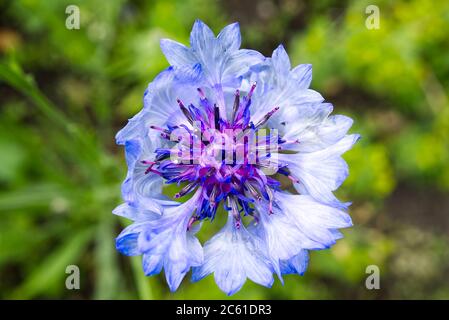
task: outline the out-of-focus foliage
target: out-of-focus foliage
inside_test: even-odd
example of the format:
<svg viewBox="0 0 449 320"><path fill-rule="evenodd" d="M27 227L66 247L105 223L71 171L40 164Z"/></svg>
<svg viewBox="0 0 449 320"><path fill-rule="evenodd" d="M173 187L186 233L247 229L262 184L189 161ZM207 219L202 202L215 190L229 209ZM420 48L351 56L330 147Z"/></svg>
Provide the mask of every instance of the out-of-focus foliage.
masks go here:
<svg viewBox="0 0 449 320"><path fill-rule="evenodd" d="M313 86L334 104L336 113L348 114L356 120L352 131L362 133L362 141L344 156L350 167L350 175L339 192L340 198L354 201L350 211L355 224L331 250L312 252L309 269L305 276L287 276L284 285L277 283L270 290L248 282L234 298L256 299L261 298L305 299L310 298L449 298L446 274L449 269L449 102L449 36L449 2L428 0L377 1L380 11L380 30L367 30L365 8L372 2L334 0L302 2L293 0L227 1L192 0L114 1L47 1L0 1L0 98L0 298L118 298L167 299L224 298L211 277L193 285L186 278L177 293L169 293L162 276L147 278L142 274L139 257L123 258L114 249L114 238L127 222L112 215L111 211L120 201L120 185L125 173L123 150L114 144L114 134L142 105L142 95L149 81L168 64L159 49L159 38L167 37L186 43L194 19L201 18L217 31L227 23L238 20L241 24L245 47L255 48L268 55L280 42L286 46L294 63L313 63ZM81 272L81 290L65 289L66 265L79 265ZM381 290L366 290L366 266L375 264L381 269ZM70 4L80 6L81 29L67 30L65 9ZM224 221L217 220L201 236L202 242L216 231Z"/></svg>

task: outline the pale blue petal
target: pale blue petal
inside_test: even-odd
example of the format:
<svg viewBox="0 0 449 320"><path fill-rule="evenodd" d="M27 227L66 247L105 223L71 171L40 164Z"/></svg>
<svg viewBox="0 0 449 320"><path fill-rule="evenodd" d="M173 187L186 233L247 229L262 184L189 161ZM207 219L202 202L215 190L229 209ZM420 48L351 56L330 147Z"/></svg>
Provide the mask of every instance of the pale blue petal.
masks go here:
<svg viewBox="0 0 449 320"><path fill-rule="evenodd" d="M281 270L282 274L296 274L303 275L307 269L309 260L309 256L307 250L301 250L300 253L293 257L288 260L286 260L281 262Z"/></svg>
<svg viewBox="0 0 449 320"><path fill-rule="evenodd" d="M141 209L141 208L134 207L130 205L127 203L123 203L117 207L113 210L113 214L129 219L135 221L146 221L153 220L158 218L160 213Z"/></svg>
<svg viewBox="0 0 449 320"><path fill-rule="evenodd" d="M115 139L117 144L122 145L126 143L126 141L131 140L137 138L135 137L143 136L143 130L141 129L144 129L141 122L142 122L146 115L146 111L145 110L141 110L140 112L136 114L133 118L129 119L128 122L124 128L119 131L116 135Z"/></svg>
<svg viewBox="0 0 449 320"><path fill-rule="evenodd" d="M116 241L118 250L124 254L133 255L143 254L143 268L146 275L153 275L160 272L163 266L165 271L166 279L171 290L176 290L185 275L192 266L200 266L203 262L203 253L201 245L194 235L194 231L187 231L187 224L197 205L197 201L201 193L197 192L190 200L177 206L166 207L163 214L148 221L134 223L125 229L119 236Z"/></svg>
<svg viewBox="0 0 449 320"><path fill-rule="evenodd" d="M329 117L325 123L320 127L320 131L319 135L322 141L323 141L328 145L336 143L346 135L348 131L351 127L353 123L352 119L346 116L342 115L335 115Z"/></svg>
<svg viewBox="0 0 449 320"><path fill-rule="evenodd" d="M289 57L285 49L282 45L279 45L277 49L275 49L272 55L272 59L273 65L278 75L282 77L286 77L290 74L291 65Z"/></svg>
<svg viewBox="0 0 449 320"><path fill-rule="evenodd" d="M299 89L305 89L309 88L310 85L312 80L312 65L310 64L300 64L291 71L292 76L293 78L297 83L298 90Z"/></svg>
<svg viewBox="0 0 449 320"><path fill-rule="evenodd" d="M143 254L142 259L142 266L144 273L146 276L150 276L158 274L161 272L163 265L163 257L162 255L150 254Z"/></svg>
<svg viewBox="0 0 449 320"><path fill-rule="evenodd" d="M239 50L241 42L241 37L238 22L227 26L216 37L210 28L198 19L194 24L190 37L190 48L176 42L165 39L161 41L161 46L168 60L174 67L178 79L182 82L193 82L199 85L204 83L212 87L231 86L235 89L239 87L243 76L247 73L252 65L259 63L264 59L263 55L254 50ZM194 72L190 76L189 70L194 66Z"/></svg>
<svg viewBox="0 0 449 320"><path fill-rule="evenodd" d="M125 145L126 151L126 156L128 164L128 173L126 178L122 185L122 194L123 198L126 202L134 207L138 207L142 211L150 211L155 213L162 214L164 206L176 205L177 203L171 200L166 196L162 194L162 187L163 181L160 176L152 172L146 173L148 165L142 163L141 160L152 160L155 154L154 151L159 146L160 140L153 135L149 135L143 141L137 140L127 141Z"/></svg>
<svg viewBox="0 0 449 320"><path fill-rule="evenodd" d="M322 125L333 109L332 105L328 103L312 103L299 107L286 107L282 115L285 120L283 123L283 129L282 131L283 139L288 140L298 140L299 144L292 146L291 150L300 151L304 144L309 141L308 135L313 135Z"/></svg>
<svg viewBox="0 0 449 320"><path fill-rule="evenodd" d="M253 236L242 226L239 229L234 226L233 218L229 217L225 227L204 245L204 264L199 267L193 269L192 280L197 281L213 272L215 280L220 289L230 296L241 289L247 277L255 282L265 286L270 287L274 281L272 276L273 268L269 259L265 258L264 247L258 238Z"/></svg>
<svg viewBox="0 0 449 320"><path fill-rule="evenodd" d="M241 44L241 36L240 32L239 23L233 23L229 25L228 25L224 28L222 30L218 35L217 37L222 47L227 51L235 51L239 49Z"/></svg>
<svg viewBox="0 0 449 320"><path fill-rule="evenodd" d="M179 83L181 85L188 83L200 83L203 76L203 74L202 67L200 63L197 63L192 66L187 66L183 65L176 67L175 68L175 77L176 79Z"/></svg>
<svg viewBox="0 0 449 320"><path fill-rule="evenodd" d="M267 247L269 255L275 263L279 263L279 261L288 259L299 253L302 249L301 244L303 241L300 231L290 217L275 208L274 214L269 214L266 207L259 206L257 207L259 214L259 223L254 228L257 235L262 238Z"/></svg>
<svg viewBox="0 0 449 320"><path fill-rule="evenodd" d="M319 124L306 127L304 130L295 130L299 125L293 125L287 129L288 133L285 138L293 140L297 139L300 143L291 146L290 150L302 152L312 152L324 149L336 143L346 135L353 122L351 118L341 115L335 115L329 117Z"/></svg>
<svg viewBox="0 0 449 320"><path fill-rule="evenodd" d="M186 242L185 229L182 234L178 234L171 240L166 256L164 266L164 270L167 282L171 291L175 291L177 289L185 275L189 270L191 265L189 262L189 256L188 247Z"/></svg>
<svg viewBox="0 0 449 320"><path fill-rule="evenodd" d="M258 93L253 95L253 102L251 108L252 118L259 119L275 107L280 107L279 111L270 119L269 126L274 128L281 129L283 122L290 118L287 112L291 113L293 109L298 109L297 114L301 112L300 108L319 103L325 99L317 92L307 88L297 80L297 75L290 71L290 64L287 53L281 45L273 54L273 58L252 67L251 70L259 70L251 76L251 81L256 81L259 88ZM302 70L305 78L307 74L306 70Z"/></svg>
<svg viewBox="0 0 449 320"><path fill-rule="evenodd" d="M188 270L185 269L183 264L179 263L171 262L169 262L164 264L164 269L166 280L170 290L171 291L173 292L177 290Z"/></svg>
<svg viewBox="0 0 449 320"><path fill-rule="evenodd" d="M355 142L359 139L359 135L348 135L335 144L330 146L325 149L314 152L291 154L278 154L279 160L283 163L288 164L288 168L295 178L299 179L300 182L293 184L299 193L304 193L309 194L318 201L325 203L342 207L346 207L347 205L340 203L335 197L332 192L338 188L348 175L348 167L345 161L340 157L343 153L351 148Z"/></svg>
<svg viewBox="0 0 449 320"><path fill-rule="evenodd" d="M168 39L162 39L160 42L161 49L170 65L174 66L193 65L195 64L196 60L194 55L189 48L182 44L172 40Z"/></svg>
<svg viewBox="0 0 449 320"><path fill-rule="evenodd" d="M258 52L254 50L245 49L241 49L230 53L225 65L223 69L222 82L226 84L230 85L234 79L238 78L248 72L252 66L260 63L265 60L264 56Z"/></svg>
<svg viewBox="0 0 449 320"><path fill-rule="evenodd" d="M215 36L211 29L203 22L201 20L197 19L194 24L190 36L190 44L193 49L198 52L204 52L208 50L214 44L215 40Z"/></svg>
<svg viewBox="0 0 449 320"><path fill-rule="evenodd" d="M305 249L321 249L329 247L342 237L339 232L335 232L336 229L350 227L352 223L350 216L345 212L334 207L322 204L318 202L311 197L306 195L295 195L279 192L276 195L276 203L284 214L289 217L291 223L297 227L300 233L311 240L311 242L301 241L298 245ZM316 243L322 244L317 247Z"/></svg>
<svg viewBox="0 0 449 320"><path fill-rule="evenodd" d="M132 256L136 255L140 255L141 253L138 248L138 242L137 240L140 233L145 227L145 223L133 223L123 230L116 239L116 247L118 251L125 255Z"/></svg>

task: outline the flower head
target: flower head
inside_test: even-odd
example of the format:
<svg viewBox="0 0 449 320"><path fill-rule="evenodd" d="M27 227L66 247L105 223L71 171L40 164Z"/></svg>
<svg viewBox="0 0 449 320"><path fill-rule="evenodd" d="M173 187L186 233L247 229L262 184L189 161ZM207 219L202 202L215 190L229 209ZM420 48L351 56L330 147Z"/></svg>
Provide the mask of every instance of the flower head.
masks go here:
<svg viewBox="0 0 449 320"><path fill-rule="evenodd" d="M351 219L345 211L349 204L340 202L333 193L347 177L349 168L341 156L358 140L359 135L347 135L353 120L344 116L330 116L333 107L317 92L310 89L311 65L300 65L292 69L286 52L281 45L268 58L253 50L239 49L241 40L238 24L234 23L224 28L217 36L199 19L194 24L190 39L190 48L170 40L161 40L161 47L170 65L150 83L144 95L144 107L117 135L117 143L125 146L128 174L122 186L122 194L125 202L113 211L134 221L116 238L117 249L125 255L143 255L143 269L146 275L158 274L163 268L170 290L175 291L188 271L192 269L192 280L197 281L213 272L217 285L229 295L239 290L247 279L268 287L272 286L274 273L282 280L282 275L292 273L303 274L308 266L308 250L328 248L343 236L337 229L351 226ZM202 246L195 236L205 220L213 221L216 215L227 213L227 222L219 232ZM164 194L163 187L174 184L178 190L172 199ZM289 181L296 192L287 191L284 181ZM174 201L185 198L184 202Z"/></svg>

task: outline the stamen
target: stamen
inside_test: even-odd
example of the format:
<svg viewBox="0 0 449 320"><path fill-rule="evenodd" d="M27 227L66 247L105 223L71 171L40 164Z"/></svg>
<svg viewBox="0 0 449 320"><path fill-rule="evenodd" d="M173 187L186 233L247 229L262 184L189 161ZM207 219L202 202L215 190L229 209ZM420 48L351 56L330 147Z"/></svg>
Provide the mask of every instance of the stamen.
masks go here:
<svg viewBox="0 0 449 320"><path fill-rule="evenodd" d="M249 91L247 96L249 100L250 99L251 99L253 93L257 85L257 82L254 82L251 87Z"/></svg>
<svg viewBox="0 0 449 320"><path fill-rule="evenodd" d="M294 139L296 140L281 140L280 143L283 144L298 144L300 143L299 139Z"/></svg>
<svg viewBox="0 0 449 320"><path fill-rule="evenodd" d="M220 126L219 122L220 118L219 113L219 109L217 105L215 103L214 106L214 121L215 129L220 130Z"/></svg>
<svg viewBox="0 0 449 320"><path fill-rule="evenodd" d="M189 231L194 223L198 220L198 217L197 216L193 216L191 217L190 217L187 227L187 231Z"/></svg>
<svg viewBox="0 0 449 320"><path fill-rule="evenodd" d="M261 126L266 123L269 119L275 112L279 110L279 107L276 107L270 111L260 120L259 121L254 127L257 128Z"/></svg>
<svg viewBox="0 0 449 320"><path fill-rule="evenodd" d="M165 139L168 140L172 139L170 138L172 137L168 134L163 132L161 132L160 136ZM175 141L179 142L179 139L178 139Z"/></svg>
<svg viewBox="0 0 449 320"><path fill-rule="evenodd" d="M240 105L240 93L238 89L237 89L235 94L235 98L233 108L232 121L236 120L235 119L235 117Z"/></svg>
<svg viewBox="0 0 449 320"><path fill-rule="evenodd" d="M273 214L273 205L272 207L274 196L272 191L270 187L265 186L265 189L268 195L269 201L269 214Z"/></svg>
<svg viewBox="0 0 449 320"><path fill-rule="evenodd" d="M245 182L244 184L247 189L248 189L252 196L256 198L256 199L260 201L262 199L261 195L260 195L252 184L248 182Z"/></svg>
<svg viewBox="0 0 449 320"><path fill-rule="evenodd" d="M152 172L161 176L162 176L162 173L152 168L153 167L155 163L151 164L145 171L144 174L146 175L151 172Z"/></svg>
<svg viewBox="0 0 449 320"><path fill-rule="evenodd" d="M215 207L216 206L215 197L216 199L217 187L215 184L214 186L211 193L209 198L210 204L211 207Z"/></svg>
<svg viewBox="0 0 449 320"><path fill-rule="evenodd" d="M241 225L241 220L235 219L235 227L238 229L240 229Z"/></svg>
<svg viewBox="0 0 449 320"><path fill-rule="evenodd" d="M232 209L231 210L232 215L235 220L235 224L236 228L240 228L241 223L240 219L241 221L240 213L238 209L237 203L234 197L229 196L227 197L228 207Z"/></svg>
<svg viewBox="0 0 449 320"><path fill-rule="evenodd" d="M200 99L204 100L205 99L206 99L204 92L201 88L197 88L198 94L199 92Z"/></svg>
<svg viewBox="0 0 449 320"><path fill-rule="evenodd" d="M197 184L197 182L195 181L188 184L183 188L182 188L180 192L176 193L174 196L174 198L179 198L183 196L193 190L194 186L195 188Z"/></svg>
<svg viewBox="0 0 449 320"><path fill-rule="evenodd" d="M150 128L155 130L160 131L164 133L169 134L172 132L167 129L162 128L162 127L151 125Z"/></svg>
<svg viewBox="0 0 449 320"><path fill-rule="evenodd" d="M194 120L191 114L187 108L185 106L180 99L177 99L177 102L181 110L187 119L190 123L191 124L193 124Z"/></svg>
<svg viewBox="0 0 449 320"><path fill-rule="evenodd" d="M248 163L248 144L249 140L248 136L245 135L244 138L244 164L247 165Z"/></svg>

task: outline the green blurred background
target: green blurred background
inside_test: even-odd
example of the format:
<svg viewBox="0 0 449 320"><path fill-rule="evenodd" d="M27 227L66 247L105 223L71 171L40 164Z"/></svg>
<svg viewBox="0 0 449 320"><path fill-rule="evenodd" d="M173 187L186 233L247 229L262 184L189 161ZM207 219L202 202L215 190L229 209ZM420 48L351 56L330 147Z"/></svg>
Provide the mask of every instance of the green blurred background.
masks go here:
<svg viewBox="0 0 449 320"><path fill-rule="evenodd" d="M350 211L355 224L331 250L313 252L306 276L286 276L284 287L277 281L271 290L248 282L233 298L264 299L449 299L449 36L449 2L427 0L395 1L297 1L291 0L227 1L188 0L166 1L76 1L0 0L0 298L18 299L41 298L85 299L171 299L224 298L211 277L193 285L186 277L176 294L168 291L163 275L147 278L141 273L140 258L123 257L114 249L114 238L127 222L112 215L111 211L120 201L120 184L127 172L122 148L115 145L114 135L142 106L142 95L147 85L167 64L159 48L159 38L167 37L186 43L194 20L200 17L217 32L229 22L240 21L244 46L259 50L268 56L280 42L285 45L294 64L313 63L313 87L335 106L335 113L350 115L356 120L352 132L360 132L364 138L345 157L350 166L350 176L337 193L341 199L354 201ZM67 290L65 268L73 263L81 269L81 290ZM70 3L80 7L81 26L80 30L67 30L65 9ZM370 3L380 7L380 30L367 30L365 9ZM380 290L365 289L366 267L372 264L380 267ZM216 223L206 225L200 234L203 241L221 226Z"/></svg>

